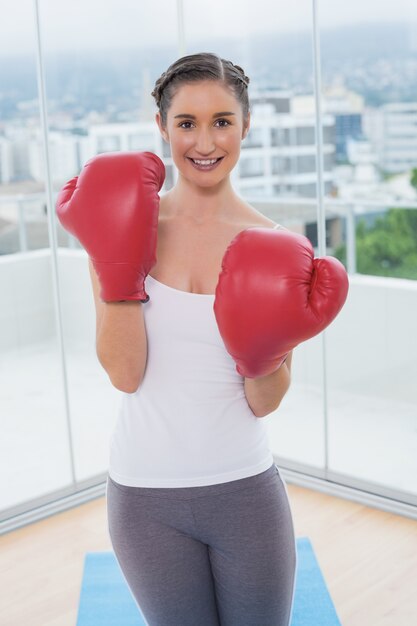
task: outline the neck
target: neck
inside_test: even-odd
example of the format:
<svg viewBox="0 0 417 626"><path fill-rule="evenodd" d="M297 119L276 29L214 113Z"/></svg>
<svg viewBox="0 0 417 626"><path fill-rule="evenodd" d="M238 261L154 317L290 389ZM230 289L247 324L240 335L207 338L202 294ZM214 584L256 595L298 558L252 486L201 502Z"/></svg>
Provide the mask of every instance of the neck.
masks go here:
<svg viewBox="0 0 417 626"><path fill-rule="evenodd" d="M175 186L163 196L165 198L164 209L164 215L167 217L179 217L193 220L198 223L221 220L226 219L234 213L234 208L237 202L241 202L241 200L232 187L229 176L217 185L209 187L201 187L191 183L180 175L178 180Z"/></svg>

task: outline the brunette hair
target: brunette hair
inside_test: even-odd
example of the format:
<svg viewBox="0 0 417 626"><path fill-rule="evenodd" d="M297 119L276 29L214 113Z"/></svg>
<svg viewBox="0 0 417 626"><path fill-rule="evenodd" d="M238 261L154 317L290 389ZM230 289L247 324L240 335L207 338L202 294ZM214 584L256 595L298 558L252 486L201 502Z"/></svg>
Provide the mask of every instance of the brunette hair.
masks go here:
<svg viewBox="0 0 417 626"><path fill-rule="evenodd" d="M171 105L172 99L176 92L178 84L196 81L207 80L220 81L231 90L233 94L241 105L245 124L249 111L248 85L250 80L241 67L213 53L198 53L190 55L183 56L170 65L166 71L158 78L151 94L154 98L161 115L162 126L166 126L167 118L167 113Z"/></svg>

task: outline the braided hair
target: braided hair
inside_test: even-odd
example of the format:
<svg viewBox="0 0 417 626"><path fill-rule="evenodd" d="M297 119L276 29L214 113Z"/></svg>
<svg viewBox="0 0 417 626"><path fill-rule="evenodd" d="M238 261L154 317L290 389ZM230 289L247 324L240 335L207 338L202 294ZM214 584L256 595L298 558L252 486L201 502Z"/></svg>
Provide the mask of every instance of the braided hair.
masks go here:
<svg viewBox="0 0 417 626"><path fill-rule="evenodd" d="M244 119L248 117L249 107L248 87L250 80L241 67L212 53L197 53L184 56L172 63L168 68L157 80L151 94L154 98L161 115L162 126L166 126L167 118L167 113L171 105L172 99L179 84L204 80L222 81L232 92L241 105Z"/></svg>

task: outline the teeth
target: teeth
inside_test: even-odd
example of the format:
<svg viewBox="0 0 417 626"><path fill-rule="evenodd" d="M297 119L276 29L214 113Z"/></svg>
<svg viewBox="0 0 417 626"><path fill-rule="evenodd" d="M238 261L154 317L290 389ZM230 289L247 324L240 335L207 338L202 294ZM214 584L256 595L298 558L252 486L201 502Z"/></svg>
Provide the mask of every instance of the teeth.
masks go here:
<svg viewBox="0 0 417 626"><path fill-rule="evenodd" d="M204 160L200 160L192 159L196 164L203 165L210 165L215 163L218 159Z"/></svg>

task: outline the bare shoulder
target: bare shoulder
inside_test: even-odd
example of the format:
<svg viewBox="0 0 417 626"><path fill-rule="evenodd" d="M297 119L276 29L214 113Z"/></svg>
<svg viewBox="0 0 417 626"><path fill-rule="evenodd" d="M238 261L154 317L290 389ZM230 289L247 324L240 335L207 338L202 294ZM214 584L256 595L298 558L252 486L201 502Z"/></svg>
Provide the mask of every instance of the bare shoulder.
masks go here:
<svg viewBox="0 0 417 626"><path fill-rule="evenodd" d="M253 227L261 227L274 229L278 229L288 230L283 226L275 222L260 212L249 204L244 203L242 206L242 212L241 217L244 223L246 228Z"/></svg>

